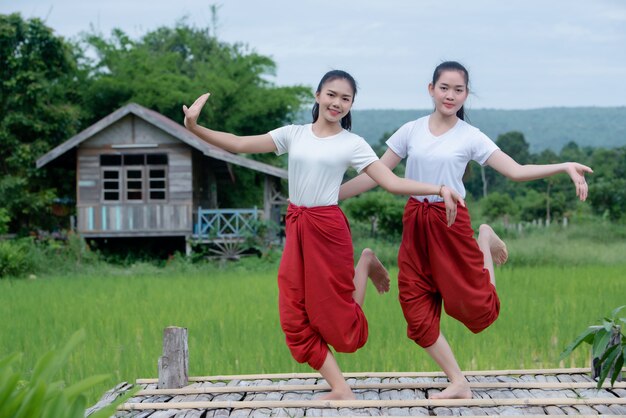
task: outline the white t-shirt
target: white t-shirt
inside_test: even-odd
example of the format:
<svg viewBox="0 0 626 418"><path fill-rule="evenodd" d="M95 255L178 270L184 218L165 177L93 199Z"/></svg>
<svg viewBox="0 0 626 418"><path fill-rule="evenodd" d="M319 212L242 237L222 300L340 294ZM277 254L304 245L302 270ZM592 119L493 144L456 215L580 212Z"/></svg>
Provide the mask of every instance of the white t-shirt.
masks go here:
<svg viewBox="0 0 626 418"><path fill-rule="evenodd" d="M494 142L478 129L459 119L454 127L439 137L432 135L428 126L429 116L425 116L414 121L408 122L396 131L386 142L389 148L401 158L407 158L405 177L413 180L435 184L442 184L454 189L464 197L466 193L462 180L467 164L472 160L484 165L493 152L500 148ZM413 196L417 199L423 201L426 197L430 202L444 200L435 194L430 196Z"/></svg>
<svg viewBox="0 0 626 418"><path fill-rule="evenodd" d="M276 154L280 155L288 151L288 169L289 199L294 205L309 207L336 205L338 201L339 189L346 170L351 166L359 172L370 164L378 159L371 147L363 138L346 130L332 136L323 138L317 137L312 130L312 124L284 126L269 132L277 148Z"/></svg>

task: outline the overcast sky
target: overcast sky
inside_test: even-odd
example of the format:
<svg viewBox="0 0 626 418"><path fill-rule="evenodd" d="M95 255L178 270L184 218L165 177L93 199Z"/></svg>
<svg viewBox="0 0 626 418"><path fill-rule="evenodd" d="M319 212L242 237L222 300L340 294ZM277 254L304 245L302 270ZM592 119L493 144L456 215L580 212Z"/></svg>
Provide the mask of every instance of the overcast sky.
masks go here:
<svg viewBox="0 0 626 418"><path fill-rule="evenodd" d="M304 84L315 87L322 75L330 69L343 69L352 73L360 85L354 109L422 109L432 107L427 89L434 67L443 60L458 60L469 69L471 96L468 103L471 108L523 109L562 106L626 106L626 0L535 0L515 1L493 0L337 0L225 0L213 2L219 6L217 34L223 41L244 43L257 52L272 57L277 65L277 75L271 80L280 85ZM93 27L108 36L112 28L118 27L135 39L160 26L172 26L183 17L196 26L209 27L212 21L209 1L187 0L0 0L0 13L20 12L24 18L40 17L61 36L73 38Z"/></svg>

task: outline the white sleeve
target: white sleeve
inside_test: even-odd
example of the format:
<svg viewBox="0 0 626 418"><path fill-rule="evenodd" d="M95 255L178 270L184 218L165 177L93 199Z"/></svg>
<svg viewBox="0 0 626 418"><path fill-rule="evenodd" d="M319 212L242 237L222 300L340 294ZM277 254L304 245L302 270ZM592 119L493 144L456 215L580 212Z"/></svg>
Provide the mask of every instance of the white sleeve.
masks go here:
<svg viewBox="0 0 626 418"><path fill-rule="evenodd" d="M477 162L481 165L485 165L486 162L493 152L500 148L487 136L479 130L477 128L476 134L472 136L472 152L471 159Z"/></svg>
<svg viewBox="0 0 626 418"><path fill-rule="evenodd" d="M276 146L277 150L275 151L276 155L281 155L288 152L291 138L293 137L292 132L294 125L288 125L273 130L269 132Z"/></svg>
<svg viewBox="0 0 626 418"><path fill-rule="evenodd" d="M403 159L407 157L408 151L408 143L410 128L410 122L400 127L386 142L387 146L398 156Z"/></svg>
<svg viewBox="0 0 626 418"><path fill-rule="evenodd" d="M358 141L355 141L355 148L352 157L350 161L350 165L359 173L365 168L378 159L376 154L368 143L361 137L357 137Z"/></svg>

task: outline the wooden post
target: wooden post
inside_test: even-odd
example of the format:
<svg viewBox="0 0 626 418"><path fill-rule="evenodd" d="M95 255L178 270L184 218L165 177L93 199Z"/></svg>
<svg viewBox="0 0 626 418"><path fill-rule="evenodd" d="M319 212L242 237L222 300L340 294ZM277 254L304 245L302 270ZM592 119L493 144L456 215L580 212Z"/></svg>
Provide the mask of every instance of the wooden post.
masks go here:
<svg viewBox="0 0 626 418"><path fill-rule="evenodd" d="M163 344L163 354L158 361L158 389L168 389L181 388L188 384L188 334L186 328L170 326L164 329Z"/></svg>
<svg viewBox="0 0 626 418"><path fill-rule="evenodd" d="M593 379L598 379L601 373L599 358L592 358L592 364L591 371ZM621 340L621 334L618 330L613 328L610 340L607 346L607 350L611 346L620 344ZM608 372L607 379L611 379L610 378L614 371L614 367L611 367L610 371ZM620 372L617 377L616 382L622 382L622 373Z"/></svg>
<svg viewBox="0 0 626 418"><path fill-rule="evenodd" d="M263 220L270 220L272 204L272 180L270 176L266 174L264 177L264 201L263 216Z"/></svg>

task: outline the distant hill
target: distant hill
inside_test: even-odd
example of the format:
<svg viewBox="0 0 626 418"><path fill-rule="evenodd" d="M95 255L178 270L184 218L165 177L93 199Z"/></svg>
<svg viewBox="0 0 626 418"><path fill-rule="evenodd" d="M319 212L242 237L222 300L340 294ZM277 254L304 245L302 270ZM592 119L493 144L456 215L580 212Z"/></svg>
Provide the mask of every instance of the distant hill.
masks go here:
<svg viewBox="0 0 626 418"><path fill-rule="evenodd" d="M597 107L578 107L576 108L550 108L522 110L470 109L468 113L469 122L478 128L495 141L500 134L512 131L521 131L530 145L531 152L538 152L548 148L558 153L564 145L572 140L582 147L586 146L610 148L622 146L626 146L626 107L601 108ZM353 132L362 136L371 144L377 143L385 133L393 132L403 124L419 117L429 114L432 110L354 110L353 115ZM311 121L308 112L302 121Z"/></svg>

